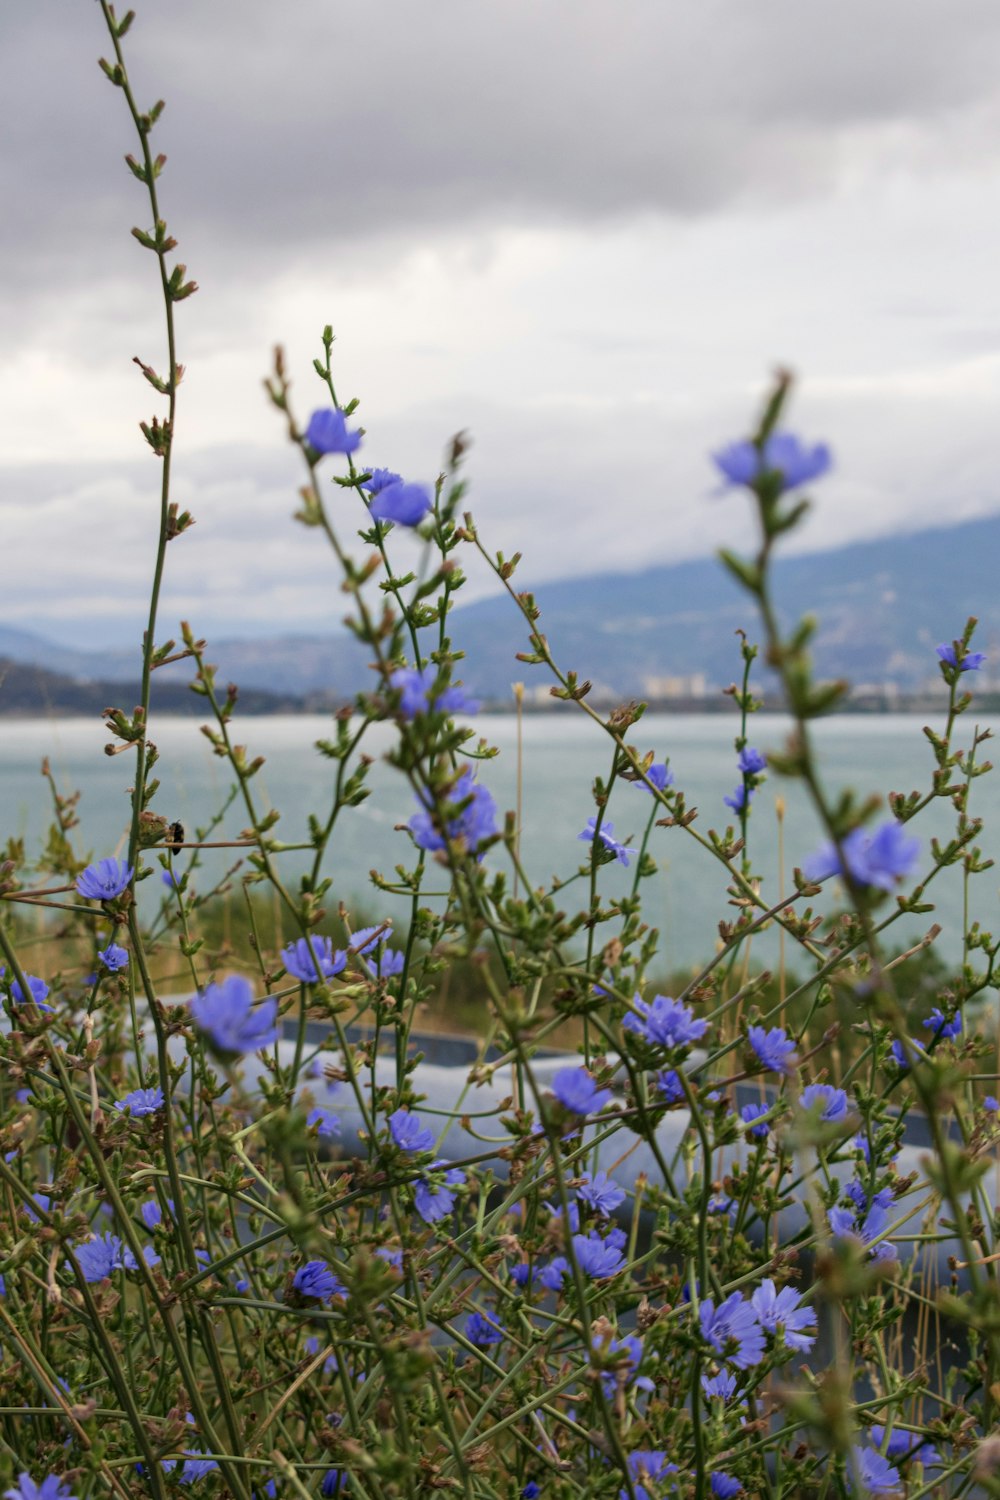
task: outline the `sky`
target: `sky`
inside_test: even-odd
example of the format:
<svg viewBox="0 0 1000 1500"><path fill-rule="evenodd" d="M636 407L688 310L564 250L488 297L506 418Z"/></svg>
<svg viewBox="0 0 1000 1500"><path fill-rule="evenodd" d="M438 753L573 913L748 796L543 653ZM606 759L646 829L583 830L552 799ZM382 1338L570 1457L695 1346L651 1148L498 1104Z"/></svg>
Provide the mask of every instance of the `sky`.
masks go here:
<svg viewBox="0 0 1000 1500"><path fill-rule="evenodd" d="M1000 384L1000 10L992 0L843 0L831 7L786 0L430 0L290 0L141 0L124 52L139 102L167 101L152 144L169 158L159 184L163 211L199 293L178 307L179 357L186 366L176 431L174 496L198 524L169 548L161 614L167 632L183 617L208 637L328 632L346 612L337 574L317 535L292 521L303 473L261 388L275 343L285 346L300 421L323 399L311 366L325 322L333 325L339 399L360 398L366 461L432 482L453 433L470 433L468 504L490 549L521 550L524 584L702 556L750 538L746 501L717 491L710 450L750 431L773 369L787 365L799 377L788 425L835 450L836 471L815 489L815 512L794 545L811 550L1000 510L997 458ZM145 195L122 161L136 147L123 99L96 66L110 48L97 0L5 0L0 16L3 59L0 248L0 507L3 623L78 645L125 646L140 637L155 546L159 470L137 428L163 407L131 361L166 362L155 261L128 232L149 222ZM345 541L358 525L357 501L331 489L331 506ZM491 590L489 573L469 555L469 598Z"/></svg>

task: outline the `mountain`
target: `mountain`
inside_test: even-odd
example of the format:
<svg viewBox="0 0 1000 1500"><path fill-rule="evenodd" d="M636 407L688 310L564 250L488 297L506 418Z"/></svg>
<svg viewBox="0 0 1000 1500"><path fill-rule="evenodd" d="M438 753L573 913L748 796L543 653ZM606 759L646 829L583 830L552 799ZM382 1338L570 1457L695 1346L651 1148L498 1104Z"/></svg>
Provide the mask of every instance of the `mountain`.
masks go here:
<svg viewBox="0 0 1000 1500"><path fill-rule="evenodd" d="M111 705L131 713L140 695L139 682L108 682L83 680L31 664L17 663L0 656L0 714L10 716L97 715ZM329 703L317 698L312 702L293 695L250 689L240 691L239 708L245 714L300 712L308 708L328 707ZM158 685L156 701L159 712L205 716L205 700L191 693L186 684L175 682Z"/></svg>
<svg viewBox="0 0 1000 1500"><path fill-rule="evenodd" d="M977 645L1000 664L1000 592L996 584L1000 554L999 515L947 527L863 542L780 560L775 568L775 593L785 622L810 612L820 619L813 650L820 673L871 686L891 702L893 692L918 693L937 679L934 646L959 634L969 613L980 617ZM759 632L753 604L716 560L703 559L653 567L633 574L609 573L545 584L515 575L516 588L532 588L542 612L538 622L559 664L593 681L606 695L712 702L740 671L737 628L757 639ZM208 657L219 666L218 681L237 681L244 692L276 693L284 703L318 694L325 700L346 700L370 680L370 652L346 634L210 641ZM509 701L511 681L520 680L547 700L548 681L541 669L516 661L516 652L528 650L528 629L511 600L499 595L457 608L451 617L452 641L467 654L460 671L468 687L485 699ZM136 652L88 653L56 645L28 632L0 627L0 656L95 684L136 680ZM163 709L169 688L191 680L189 660L158 670L155 687ZM984 669L978 687L1000 686L1000 670L994 667L992 680ZM129 697L120 687L108 702Z"/></svg>

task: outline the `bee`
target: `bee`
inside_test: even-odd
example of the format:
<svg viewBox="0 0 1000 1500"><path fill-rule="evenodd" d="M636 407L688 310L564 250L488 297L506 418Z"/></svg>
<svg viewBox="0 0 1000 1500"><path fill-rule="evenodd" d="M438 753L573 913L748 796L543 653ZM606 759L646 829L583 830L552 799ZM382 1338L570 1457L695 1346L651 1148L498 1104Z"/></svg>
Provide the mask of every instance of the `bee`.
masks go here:
<svg viewBox="0 0 1000 1500"><path fill-rule="evenodd" d="M176 821L170 825L167 834L167 845L172 853L178 853L185 840L185 831L181 822Z"/></svg>

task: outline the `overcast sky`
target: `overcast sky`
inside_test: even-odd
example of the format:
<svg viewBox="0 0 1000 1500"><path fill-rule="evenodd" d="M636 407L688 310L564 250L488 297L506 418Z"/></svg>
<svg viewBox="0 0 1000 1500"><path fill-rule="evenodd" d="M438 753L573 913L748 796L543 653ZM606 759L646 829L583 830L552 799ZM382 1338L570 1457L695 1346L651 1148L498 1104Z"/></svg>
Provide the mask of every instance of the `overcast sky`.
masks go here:
<svg viewBox="0 0 1000 1500"><path fill-rule="evenodd" d="M361 398L366 460L431 481L451 433L470 430L470 505L490 546L525 553L525 581L688 558L745 535L744 502L716 496L707 450L748 430L769 373L780 361L801 375L792 426L836 449L837 473L816 489L817 510L800 544L816 547L1000 509L1000 9L993 0L841 0L834 6L781 0L493 0L142 0L125 51L140 102L168 101L152 143L170 159L161 181L162 208L200 293L178 308L180 357L187 366L176 437L176 498L197 515L197 528L171 546L161 619L173 634L182 615L209 636L324 630L345 611L317 536L290 521L302 475L260 388L275 342L286 344L302 419L320 397L310 365L325 321L335 326L338 391ZM123 100L95 65L109 49L97 0L4 0L0 248L0 500L3 621L78 644L125 645L138 638L153 554L158 470L136 427L160 407L130 360L165 364L154 260L128 234L149 212L121 157L136 148ZM341 499L345 531L357 516Z"/></svg>

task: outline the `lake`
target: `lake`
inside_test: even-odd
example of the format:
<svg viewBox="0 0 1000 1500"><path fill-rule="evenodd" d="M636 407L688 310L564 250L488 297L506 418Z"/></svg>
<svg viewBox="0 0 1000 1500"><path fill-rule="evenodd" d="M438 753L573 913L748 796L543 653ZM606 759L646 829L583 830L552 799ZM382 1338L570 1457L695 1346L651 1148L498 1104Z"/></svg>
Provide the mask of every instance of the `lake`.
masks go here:
<svg viewBox="0 0 1000 1500"><path fill-rule="evenodd" d="M44 835L48 811L39 762L47 755L63 792L80 789L81 844L98 856L123 850L133 753L108 758L103 749L108 736L100 722L78 719L0 720L0 840L23 834L33 852ZM522 859L534 884L571 875L587 854L577 836L595 810L590 791L595 775L608 776L611 742L582 715L560 714L525 716ZM370 772L373 795L362 807L343 811L327 862L334 884L327 903L403 919L406 905L372 889L367 874L373 867L391 877L396 864L413 862L408 837L395 829L416 811L408 785L382 758L395 736L393 725L373 726L364 748L377 759ZM649 847L660 869L645 888L645 919L660 929L662 967L669 970L698 964L713 951L719 918L734 913L726 904L724 869L682 830L656 828ZM315 741L333 732L326 715L238 720L233 737L267 762L252 784L262 805L282 810L275 834L289 843L305 840L307 814L328 809L336 766L314 750ZM927 788L934 762L919 718L908 716L837 716L815 726L823 766L832 786L852 785L863 793ZM640 752L652 749L669 760L689 805L699 808L698 829L723 829L732 816L721 800L735 788L734 716L656 714L642 719L629 736ZM190 832L224 801L231 779L192 719L153 719L162 788L152 806L170 820L180 819ZM750 836L755 865L765 878L764 894L776 898L779 875L776 794L786 798L785 877L818 845L819 829L799 787L772 775L754 800ZM516 722L512 714L478 718L477 729L501 752L478 772L503 811L516 805ZM899 924L900 941L917 937L936 919L945 928L938 945L951 959L961 951L962 882L960 869L951 869L932 885L937 912ZM640 838L650 806L645 793L620 784L607 811L618 838ZM996 851L1000 815L1000 777L994 773L975 782L971 810L986 819L985 854ZM995 931L1000 923L997 872L992 870L971 881L971 916ZM927 810L911 827L927 848L930 836L947 837L956 814L944 801ZM787 725L779 716L758 714L749 741L763 750L781 747ZM600 889L604 895L625 891L631 877L616 863L601 871ZM203 888L237 856L234 850L206 856ZM218 836L237 837L247 822L241 805L234 803ZM280 856L290 876L304 866L303 854ZM974 721L966 715L955 743L969 745ZM767 939L757 939L755 953L773 960ZM506 857L501 847L487 856L491 865L503 864ZM586 894L580 882L566 892L566 902Z"/></svg>

